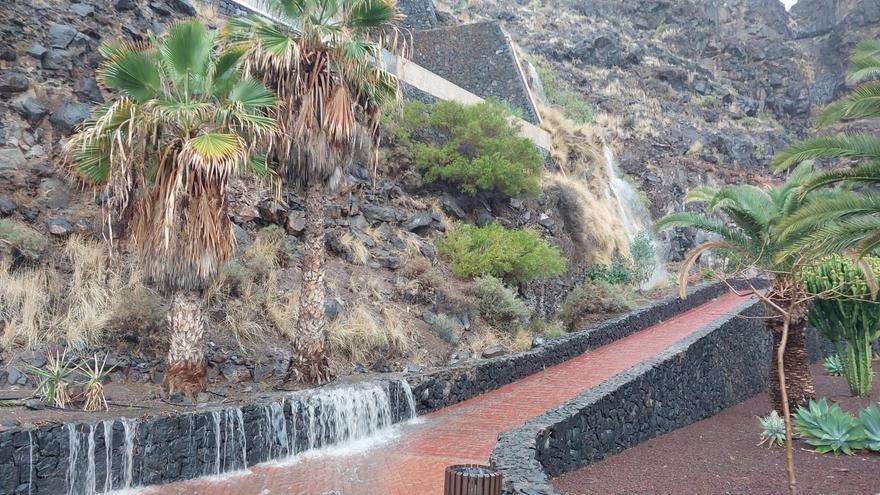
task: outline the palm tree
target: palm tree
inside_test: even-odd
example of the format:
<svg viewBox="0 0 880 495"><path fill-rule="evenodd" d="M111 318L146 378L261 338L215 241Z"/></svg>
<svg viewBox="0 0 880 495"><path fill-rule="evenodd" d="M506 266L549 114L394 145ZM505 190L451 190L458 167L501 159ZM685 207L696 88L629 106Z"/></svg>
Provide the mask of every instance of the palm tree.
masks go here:
<svg viewBox="0 0 880 495"><path fill-rule="evenodd" d="M272 147L272 155L278 163L281 183L304 194L306 222L302 247L303 282L295 343L296 357L289 376L317 383L329 381L332 375L324 349L326 320L324 312L324 209L327 194L335 192L353 158L354 150L364 128L373 151L373 169L378 159L379 125L382 108L399 98L399 80L382 67L383 47L396 50L398 35L394 22L401 18L392 0L265 0L262 4L278 24L253 17L229 21L226 36L229 45L244 50L245 72L259 78L279 95L281 102L275 115L281 132Z"/></svg>
<svg viewBox="0 0 880 495"><path fill-rule="evenodd" d="M871 190L852 192L852 187L871 186L880 183L880 135L866 133L854 133L815 137L795 145L779 153L770 164L774 170L783 170L802 162L817 159L834 159L855 164L857 166L833 169L817 174L806 183L802 190L803 195L827 186L839 185L843 186L788 218L781 226L782 235L787 236L813 225L812 233L802 237L800 242L792 244L792 249L808 249L828 253L832 253L853 248L861 254L869 253L880 247L880 194ZM847 80L853 84L864 83L854 89L851 94L828 106L819 117L819 125L825 127L836 123L859 120L880 120L880 81L872 80L880 77L880 41L870 40L859 44L852 55Z"/></svg>
<svg viewBox="0 0 880 495"><path fill-rule="evenodd" d="M686 212L672 214L660 220L657 225L658 231L678 227L690 227L712 234L716 237L693 248L682 264L679 275L679 285L684 298L688 279L688 273L701 254L712 251L740 260L744 266L752 266L772 277L772 284L765 298L772 318L767 319L766 325L773 337L775 352L780 346L785 312L791 315L788 341L784 351L784 369L790 407L805 403L815 396L806 345L807 308L798 302L803 300L804 289L795 272L802 261L798 254L789 252L787 244L779 238L778 223L805 205L798 186L811 178L812 170L808 163L796 168L782 186L763 189L750 185L725 186L720 188L696 188L688 193L685 201L705 203L709 213L705 214ZM770 396L777 411L783 411L777 364L774 358L770 378Z"/></svg>
<svg viewBox="0 0 880 495"><path fill-rule="evenodd" d="M95 107L92 115L66 145L66 152L80 178L92 184L105 184L108 198L105 206L112 239L113 219L120 220L145 271L171 298L169 321L171 332L164 384L169 393L183 392L192 397L206 387L206 364L204 358L203 290L215 279L219 267L232 255L234 243L226 193L230 177L246 170L266 173L266 161L253 153L258 142L273 135L276 123L264 113L275 103L275 96L258 81L241 77L237 62L242 52L230 51L215 56L215 35L197 22L182 22L171 27L161 39L151 38L146 42L109 44L101 48L104 61L98 74L103 86L117 93L112 102Z"/></svg>

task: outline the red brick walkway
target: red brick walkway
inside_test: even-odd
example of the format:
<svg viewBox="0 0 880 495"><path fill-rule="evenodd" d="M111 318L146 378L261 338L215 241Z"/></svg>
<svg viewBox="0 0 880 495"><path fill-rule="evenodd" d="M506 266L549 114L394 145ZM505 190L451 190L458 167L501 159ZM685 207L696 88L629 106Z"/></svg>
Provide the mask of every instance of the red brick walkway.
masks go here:
<svg viewBox="0 0 880 495"><path fill-rule="evenodd" d="M401 425L398 439L358 454L306 458L287 466L256 466L249 473L219 481L197 480L152 488L145 491L148 495L219 494L252 495L320 495L334 490L343 495L433 495L442 493L442 478L445 467L455 463L486 463L499 433L519 426L529 419L562 404L611 377L661 352L676 342L727 314L732 313L745 302L742 298L729 294L664 322L518 381L472 399L427 415L421 423Z"/></svg>

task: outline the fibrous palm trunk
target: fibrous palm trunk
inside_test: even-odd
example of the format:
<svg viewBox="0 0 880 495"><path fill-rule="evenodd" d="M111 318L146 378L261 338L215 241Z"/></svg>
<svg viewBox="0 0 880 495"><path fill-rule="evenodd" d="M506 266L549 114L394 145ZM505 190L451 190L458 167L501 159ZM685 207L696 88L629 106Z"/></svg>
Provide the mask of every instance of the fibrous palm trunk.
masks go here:
<svg viewBox="0 0 880 495"><path fill-rule="evenodd" d="M316 182L307 185L305 189L305 224L302 248L303 255L302 266L302 284L299 316L295 341L296 358L294 371L297 379L315 383L324 383L332 379L332 373L324 350L326 328L327 324L324 306L325 298L324 283L325 239L324 212L324 189L320 183Z"/></svg>
<svg viewBox="0 0 880 495"><path fill-rule="evenodd" d="M178 291L173 294L169 316L171 335L163 385L168 394L183 393L195 402L198 394L206 389L207 379L207 368L205 360L204 337L205 331L203 309L203 297L196 291Z"/></svg>
<svg viewBox="0 0 880 495"><path fill-rule="evenodd" d="M815 391L811 375L806 333L807 325L807 307L804 303L792 304L804 295L797 286L775 286L768 295L774 306L768 307L768 314L774 316L767 320L767 327L773 338L773 357L778 352L783 330L784 315L780 314L779 308L791 314L787 341L784 352L784 370L786 377L786 388L789 407L793 411L800 405L807 405L808 401L815 398ZM778 375L778 364L775 358L771 360L769 393L774 409L782 412L782 403Z"/></svg>

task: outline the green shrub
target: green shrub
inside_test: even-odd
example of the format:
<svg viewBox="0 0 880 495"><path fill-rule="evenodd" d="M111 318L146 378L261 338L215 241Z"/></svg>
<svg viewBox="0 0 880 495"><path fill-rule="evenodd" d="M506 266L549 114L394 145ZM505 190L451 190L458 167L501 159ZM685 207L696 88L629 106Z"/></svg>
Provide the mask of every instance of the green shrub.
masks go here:
<svg viewBox="0 0 880 495"><path fill-rule="evenodd" d="M603 280L587 281L572 291L567 297L560 310L559 316L567 328L573 328L584 314L602 314L623 312L632 309L620 289Z"/></svg>
<svg viewBox="0 0 880 495"><path fill-rule="evenodd" d="M841 453L852 455L854 451L863 448L862 444L865 437L864 430L861 422L857 420L850 414L841 410L838 404L829 405L824 397L818 402L811 400L807 408L799 407L794 416L795 424L798 432L806 438L807 443L815 447L817 452L822 453L832 452L836 454Z"/></svg>
<svg viewBox="0 0 880 495"><path fill-rule="evenodd" d="M580 93L570 84L559 77L548 67L546 62L536 58L531 60L541 80L545 94L550 105L561 108L566 117L577 123L584 124L593 122L593 115L591 109Z"/></svg>
<svg viewBox="0 0 880 495"><path fill-rule="evenodd" d="M615 256L610 265L593 264L586 268L586 277L592 281L603 281L614 285L634 283L635 278L631 261L623 257L619 257Z"/></svg>
<svg viewBox="0 0 880 495"><path fill-rule="evenodd" d="M774 445L785 446L785 427L784 420L775 410L765 417L758 417L759 423L762 429L761 435L761 442L757 445L767 444L768 448Z"/></svg>
<svg viewBox="0 0 880 495"><path fill-rule="evenodd" d="M0 219L0 255L5 254L12 258L19 257L23 258L28 261L35 261L42 255L49 243L46 237L30 227L22 223L7 219Z"/></svg>
<svg viewBox="0 0 880 495"><path fill-rule="evenodd" d="M531 140L519 136L517 126L509 121L509 114L501 104L491 101L476 105L467 106L454 102L444 101L429 105L419 102L408 103L396 134L401 140L414 146L416 168L426 170L425 181L429 183L440 180L456 185L461 191L471 194L481 191L499 191L511 197L534 197L541 193L540 181L543 170L543 160Z"/></svg>
<svg viewBox="0 0 880 495"><path fill-rule="evenodd" d="M651 234L647 231L642 231L633 240L630 247L631 259L631 269L633 276L633 281L636 285L641 286L649 280L657 266L656 257L656 251Z"/></svg>
<svg viewBox="0 0 880 495"><path fill-rule="evenodd" d="M507 229L496 223L481 227L465 224L459 225L437 243L438 250L450 260L452 270L457 276L466 277L490 275L504 279L507 283L519 283L558 275L566 271L566 261L558 249L540 238L536 232L529 230L515 230Z"/></svg>
<svg viewBox="0 0 880 495"><path fill-rule="evenodd" d="M477 296L479 303L479 310L482 316L492 325L510 333L515 332L530 315L530 311L527 307L517 296L512 289L508 288L501 280L490 275L486 275L477 279Z"/></svg>

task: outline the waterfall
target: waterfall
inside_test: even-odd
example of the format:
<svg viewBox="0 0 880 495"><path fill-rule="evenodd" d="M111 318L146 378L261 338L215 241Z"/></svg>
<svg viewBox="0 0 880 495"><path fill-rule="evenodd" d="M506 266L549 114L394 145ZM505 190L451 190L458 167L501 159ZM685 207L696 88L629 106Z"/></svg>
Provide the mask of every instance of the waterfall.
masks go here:
<svg viewBox="0 0 880 495"><path fill-rule="evenodd" d="M265 426L265 432L263 435L266 454L266 460L275 459L282 456L282 449L285 456L290 454L290 444L288 440L288 435L286 421L284 414L285 399L280 402L273 402L263 407Z"/></svg>
<svg viewBox="0 0 880 495"><path fill-rule="evenodd" d="M407 402L407 415L406 419L410 420L417 418L417 410L415 404L415 399L411 388L409 384L405 379L401 379L399 382L404 392L405 398Z"/></svg>
<svg viewBox="0 0 880 495"><path fill-rule="evenodd" d="M29 463L28 486L28 494L31 495L33 486L33 473L34 469L33 454L33 438L32 431L28 429L29 447Z"/></svg>
<svg viewBox="0 0 880 495"><path fill-rule="evenodd" d="M121 418L120 421L122 423L124 434L123 478L123 484L122 489L127 489L132 487L133 477L133 461L134 443L137 431L137 420L134 418Z"/></svg>
<svg viewBox="0 0 880 495"><path fill-rule="evenodd" d="M87 444L87 459L86 482L85 490L87 494L91 495L96 493L95 445L95 424L90 424Z"/></svg>
<svg viewBox="0 0 880 495"><path fill-rule="evenodd" d="M68 433L68 447L69 451L68 456L67 485L68 488L67 495L73 495L76 481L76 464L79 453L79 437L74 423L65 424L65 428Z"/></svg>
<svg viewBox="0 0 880 495"><path fill-rule="evenodd" d="M114 420L104 420L102 422L104 434L105 454L105 475L103 492L108 492L112 490L112 467L113 463L112 454L113 432L113 428Z"/></svg>
<svg viewBox="0 0 880 495"><path fill-rule="evenodd" d="M643 284L642 288L652 288L665 281L668 277L660 251L661 246L654 235L650 214L642 203L638 192L626 181L620 175L615 157L612 150L603 139L602 144L604 160L609 182L609 193L619 213L628 238L631 242L639 233L646 232L651 236L651 240L654 247L655 267L649 279Z"/></svg>
<svg viewBox="0 0 880 495"><path fill-rule="evenodd" d="M214 426L214 430L215 444L216 454L214 468L214 474L219 476L220 472L220 467L221 455L220 451L221 445L220 422L220 411L212 411L212 417Z"/></svg>

